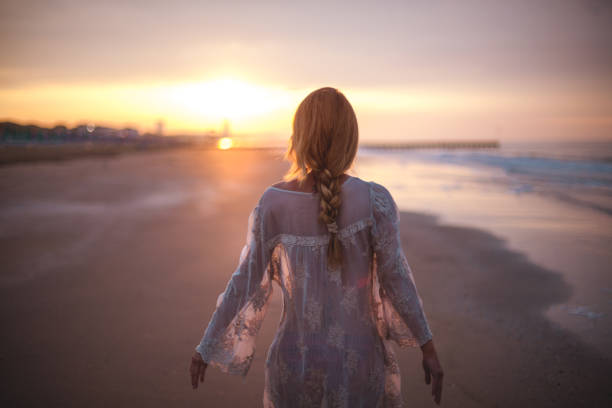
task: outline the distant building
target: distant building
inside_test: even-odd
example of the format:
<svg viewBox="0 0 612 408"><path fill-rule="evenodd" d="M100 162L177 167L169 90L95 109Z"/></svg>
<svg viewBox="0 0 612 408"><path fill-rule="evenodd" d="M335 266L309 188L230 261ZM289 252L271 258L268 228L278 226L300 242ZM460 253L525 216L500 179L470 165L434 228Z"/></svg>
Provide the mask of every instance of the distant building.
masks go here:
<svg viewBox="0 0 612 408"><path fill-rule="evenodd" d="M22 125L10 122L0 122L0 143L7 144L22 144L39 143L43 144L50 143L54 144L59 143L88 141L109 142L127 140L136 140L140 138L138 130L130 128L118 129L98 126L94 127L90 124L81 124L69 130L66 126L60 125L56 126L50 129L32 125Z"/></svg>
<svg viewBox="0 0 612 408"><path fill-rule="evenodd" d="M125 128L118 131L119 133L119 137L122 138L134 139L139 137L139 133L136 129L126 128Z"/></svg>
<svg viewBox="0 0 612 408"><path fill-rule="evenodd" d="M164 134L164 124L163 120L159 120L156 124L156 132L157 136L163 136Z"/></svg>

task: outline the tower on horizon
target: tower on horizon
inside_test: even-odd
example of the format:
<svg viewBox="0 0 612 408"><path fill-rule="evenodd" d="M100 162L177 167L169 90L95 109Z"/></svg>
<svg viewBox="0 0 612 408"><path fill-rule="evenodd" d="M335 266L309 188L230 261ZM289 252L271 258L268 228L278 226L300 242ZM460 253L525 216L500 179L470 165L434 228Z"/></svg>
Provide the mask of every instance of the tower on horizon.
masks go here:
<svg viewBox="0 0 612 408"><path fill-rule="evenodd" d="M228 119L225 119L223 123L223 128L222 137L227 138L225 137L229 137L230 131L230 123Z"/></svg>
<svg viewBox="0 0 612 408"><path fill-rule="evenodd" d="M164 121L161 119L157 121L156 126L156 132L157 136L163 136L164 128Z"/></svg>

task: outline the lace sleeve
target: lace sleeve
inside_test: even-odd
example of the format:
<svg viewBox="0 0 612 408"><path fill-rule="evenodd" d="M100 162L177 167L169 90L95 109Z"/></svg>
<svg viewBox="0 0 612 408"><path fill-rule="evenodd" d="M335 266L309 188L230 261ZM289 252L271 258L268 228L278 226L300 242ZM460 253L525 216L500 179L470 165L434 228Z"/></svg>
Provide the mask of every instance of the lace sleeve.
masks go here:
<svg viewBox="0 0 612 408"><path fill-rule="evenodd" d="M423 308L422 301L417 291L412 272L401 246L399 227L399 211L389 191L381 185L371 182L371 203L373 223L372 232L374 254L375 260L374 264L376 277L375 282L376 297L379 297L384 321L386 337L393 340L402 347L421 346L431 339L432 335Z"/></svg>
<svg viewBox="0 0 612 408"><path fill-rule="evenodd" d="M255 351L255 340L265 316L272 290L272 284L269 274L269 266L270 254L263 244L262 219L259 204L250 214L248 224L247 241L241 252L239 264L226 286L224 292L219 295L215 311L196 350L200 353L204 361L211 365L219 368L226 373L246 376L251 364Z"/></svg>

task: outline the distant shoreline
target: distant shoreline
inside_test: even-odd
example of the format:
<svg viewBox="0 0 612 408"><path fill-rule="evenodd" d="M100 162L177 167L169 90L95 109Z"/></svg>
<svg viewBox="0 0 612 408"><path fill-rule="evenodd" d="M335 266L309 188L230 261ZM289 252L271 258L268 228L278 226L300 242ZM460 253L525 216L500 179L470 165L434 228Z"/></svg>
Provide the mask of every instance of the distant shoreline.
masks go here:
<svg viewBox="0 0 612 408"><path fill-rule="evenodd" d="M49 144L7 145L0 145L0 167L17 164L58 161L64 161L88 157L111 157L126 153L153 152L169 149L177 149L181 148L202 150L218 150L216 144L206 144L191 142L181 142L173 141L169 143L150 143L144 142L122 143L81 142L75 143ZM280 151L285 149L278 147L256 146L236 146L229 150L235 150Z"/></svg>

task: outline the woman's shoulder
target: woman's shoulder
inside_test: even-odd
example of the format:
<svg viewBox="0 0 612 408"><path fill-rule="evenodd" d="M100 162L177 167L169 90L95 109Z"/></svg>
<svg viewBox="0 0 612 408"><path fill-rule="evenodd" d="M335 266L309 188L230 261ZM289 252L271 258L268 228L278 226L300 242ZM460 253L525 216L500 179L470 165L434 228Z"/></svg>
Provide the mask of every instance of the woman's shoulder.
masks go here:
<svg viewBox="0 0 612 408"><path fill-rule="evenodd" d="M354 181L355 190L357 190L359 196L364 197L370 212L368 213L373 214L378 212L382 212L387 214L391 214L395 212L396 205L392 195L388 188L381 183L371 180L364 180L355 176Z"/></svg>
<svg viewBox="0 0 612 408"><path fill-rule="evenodd" d="M271 188L277 189L288 190L290 191L295 190L297 191L299 189L297 184L294 180L288 181L284 181L282 180L270 185L268 188L273 187Z"/></svg>
<svg viewBox="0 0 612 408"><path fill-rule="evenodd" d="M398 207L391 193L388 188L381 184L373 181L369 181L370 189L370 198L372 213L375 218L386 217L393 219L399 219Z"/></svg>
<svg viewBox="0 0 612 408"><path fill-rule="evenodd" d="M387 187L377 182L373 181L368 182L371 194L374 197L386 198L390 198L391 194Z"/></svg>
<svg viewBox="0 0 612 408"><path fill-rule="evenodd" d="M391 195L388 189L383 185L375 181L365 180L356 176L349 176L344 182L342 186L344 191L350 193L366 193L372 197L377 196L389 196ZM279 181L269 185L263 192L262 197L267 196L282 196L291 197L293 194L285 195L281 193L295 193L298 195L315 197L316 193L306 191L298 186L297 182L293 180L289 181Z"/></svg>
<svg viewBox="0 0 612 408"><path fill-rule="evenodd" d="M306 199L306 200L316 198L316 194L294 190L283 181L272 184L268 185L260 196L257 206L262 210L273 210L278 207L285 207L296 200L300 201Z"/></svg>
<svg viewBox="0 0 612 408"><path fill-rule="evenodd" d="M391 194L389 190L383 185L375 181L371 180L365 180L358 177L353 177L353 185L358 186L358 190L365 194L369 196L370 200L390 198Z"/></svg>

